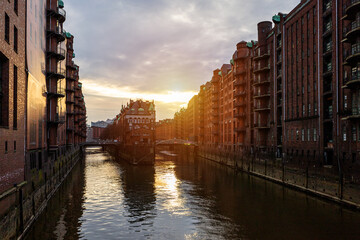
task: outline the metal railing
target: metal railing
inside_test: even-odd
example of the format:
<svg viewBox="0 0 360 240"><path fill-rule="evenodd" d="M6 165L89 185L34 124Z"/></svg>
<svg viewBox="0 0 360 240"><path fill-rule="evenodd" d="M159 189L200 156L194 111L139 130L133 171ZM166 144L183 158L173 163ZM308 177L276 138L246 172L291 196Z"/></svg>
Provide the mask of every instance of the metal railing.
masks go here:
<svg viewBox="0 0 360 240"><path fill-rule="evenodd" d="M66 76L66 72L65 68L64 68L60 66L48 66L47 71L49 73L61 75L65 77Z"/></svg>
<svg viewBox="0 0 360 240"><path fill-rule="evenodd" d="M66 12L63 8L59 8L58 6L57 10L58 14L59 14L65 18L66 18Z"/></svg>
<svg viewBox="0 0 360 240"><path fill-rule="evenodd" d="M57 26L47 25L47 31L50 31L59 35L63 35L63 31L61 27L59 26Z"/></svg>

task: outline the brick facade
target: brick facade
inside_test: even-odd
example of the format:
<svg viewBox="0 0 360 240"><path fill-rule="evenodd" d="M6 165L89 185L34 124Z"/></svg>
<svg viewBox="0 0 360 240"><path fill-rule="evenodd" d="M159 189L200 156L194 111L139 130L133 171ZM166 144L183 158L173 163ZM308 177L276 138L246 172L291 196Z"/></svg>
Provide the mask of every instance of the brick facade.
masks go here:
<svg viewBox="0 0 360 240"><path fill-rule="evenodd" d="M0 61L1 65L0 76L0 165L0 194L9 188L24 181L24 151L26 92L25 52L25 11L26 7L24 1L19 1L16 10L13 1L0 1ZM6 14L10 22L7 28L6 25ZM9 34L6 34L6 28L8 29ZM17 31L17 41L16 35L15 31Z"/></svg>
<svg viewBox="0 0 360 240"><path fill-rule="evenodd" d="M360 144L360 106L359 84L360 68L359 58L360 48L360 0L303 0L288 14L279 13L273 16L272 20L258 23L258 41L239 42L229 64L225 64L214 72L212 80L203 85L200 92L204 99L199 105L200 124L199 129L204 129L203 133L199 130L197 140L203 139L202 146L217 147L229 151L238 151L246 153L263 152L278 158L285 156L290 158L305 159L320 165L336 166L340 165L348 171L356 171L358 164ZM174 125L179 138L189 139L187 125L182 125L185 129L179 127L180 117L188 110L183 110L175 114Z"/></svg>

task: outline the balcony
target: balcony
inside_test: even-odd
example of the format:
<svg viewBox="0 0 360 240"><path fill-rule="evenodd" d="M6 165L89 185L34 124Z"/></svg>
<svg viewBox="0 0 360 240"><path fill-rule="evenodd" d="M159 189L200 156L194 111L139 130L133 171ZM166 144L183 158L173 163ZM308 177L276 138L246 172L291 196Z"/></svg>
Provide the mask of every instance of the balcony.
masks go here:
<svg viewBox="0 0 360 240"><path fill-rule="evenodd" d="M254 110L255 112L270 111L270 104L266 105L261 105L255 106Z"/></svg>
<svg viewBox="0 0 360 240"><path fill-rule="evenodd" d="M246 84L246 83L245 79L238 79L234 82L234 86L238 86Z"/></svg>
<svg viewBox="0 0 360 240"><path fill-rule="evenodd" d="M234 93L234 97L245 96L246 94L246 92L244 91L237 91Z"/></svg>
<svg viewBox="0 0 360 240"><path fill-rule="evenodd" d="M270 78L266 78L268 79L254 79L253 87L254 86L256 86L264 84L270 84Z"/></svg>
<svg viewBox="0 0 360 240"><path fill-rule="evenodd" d="M48 124L51 125L56 125L65 123L65 117L63 116L59 116L58 112L57 114L56 112L55 116L50 115L50 120L48 120Z"/></svg>
<svg viewBox="0 0 360 240"><path fill-rule="evenodd" d="M324 82L323 90L323 94L324 96L332 94L332 85L330 81L330 83L328 82Z"/></svg>
<svg viewBox="0 0 360 240"><path fill-rule="evenodd" d="M64 68L63 69L60 65L56 65L54 66L48 66L47 71L47 77L54 77L59 79L64 78L65 78L66 74L66 72Z"/></svg>
<svg viewBox="0 0 360 240"><path fill-rule="evenodd" d="M351 42L354 41L359 36L360 32L360 18L358 18L346 27L346 31L345 38L348 39L346 40Z"/></svg>
<svg viewBox="0 0 360 240"><path fill-rule="evenodd" d="M51 89L47 92L47 96L50 98L55 97L60 98L65 97L65 89L57 87L59 88L55 89Z"/></svg>
<svg viewBox="0 0 360 240"><path fill-rule="evenodd" d="M65 56L66 52L65 49L60 47L60 45L56 46L53 47L51 45L47 50L47 57L54 57L58 60L64 60L66 55Z"/></svg>
<svg viewBox="0 0 360 240"><path fill-rule="evenodd" d="M254 62L255 61L263 59L270 57L270 51L268 50L267 52L260 54L255 54L253 58Z"/></svg>
<svg viewBox="0 0 360 240"><path fill-rule="evenodd" d="M345 9L345 13L347 16L347 18L352 19L355 17L356 13L360 11L360 0L351 0L348 7Z"/></svg>
<svg viewBox="0 0 360 240"><path fill-rule="evenodd" d="M73 95L72 97L67 97L66 100L66 104L74 104L75 102Z"/></svg>
<svg viewBox="0 0 360 240"><path fill-rule="evenodd" d="M330 62L328 63L324 63L324 67L323 74L324 76L329 75L333 74L332 73L332 63Z"/></svg>
<svg viewBox="0 0 360 240"><path fill-rule="evenodd" d="M241 68L237 68L235 69L234 70L234 75L241 75L246 74L246 69Z"/></svg>
<svg viewBox="0 0 360 240"><path fill-rule="evenodd" d="M330 0L328 1L325 3L324 2L323 11L323 15L326 15L331 12L332 6L332 1Z"/></svg>
<svg viewBox="0 0 360 240"><path fill-rule="evenodd" d="M332 23L333 22L329 21L328 22L324 24L323 35L323 37L329 35L332 31Z"/></svg>
<svg viewBox="0 0 360 240"><path fill-rule="evenodd" d="M77 65L73 62L75 61L67 61L66 63L66 67L68 67L72 69L73 70L77 70Z"/></svg>
<svg viewBox="0 0 360 240"><path fill-rule="evenodd" d="M344 85L343 87L351 88L357 86L359 86L360 82L360 71L356 71L358 72L353 72L350 78L345 78L344 81Z"/></svg>
<svg viewBox="0 0 360 240"><path fill-rule="evenodd" d="M256 66L253 72L255 73L259 73L266 72L270 71L270 64L269 64L265 66Z"/></svg>
<svg viewBox="0 0 360 240"><path fill-rule="evenodd" d="M270 92L266 92L262 93L258 93L252 97L254 97L254 99L261 98L265 98L270 97Z"/></svg>
<svg viewBox="0 0 360 240"><path fill-rule="evenodd" d="M352 65L358 63L360 59L360 43L356 43L351 46L351 50L346 57L345 62L348 64Z"/></svg>
<svg viewBox="0 0 360 240"><path fill-rule="evenodd" d="M47 32L47 36L50 37L56 37L58 42L61 42L65 40L65 38L62 28L59 26L51 25L47 25L47 29L46 27Z"/></svg>
<svg viewBox="0 0 360 240"><path fill-rule="evenodd" d="M330 41L331 42L327 42L325 45L324 43L323 56L330 55L328 54L332 53L332 42Z"/></svg>
<svg viewBox="0 0 360 240"><path fill-rule="evenodd" d="M261 130L261 129L265 130L270 129L270 124L268 123L256 123L255 125L254 123L254 128L257 129Z"/></svg>
<svg viewBox="0 0 360 240"><path fill-rule="evenodd" d="M65 21L66 17L66 12L63 8L63 5L59 4L59 6L55 7L48 7L47 11L50 17L51 16L56 17L59 21L61 23ZM58 2L61 3L61 1Z"/></svg>
<svg viewBox="0 0 360 240"><path fill-rule="evenodd" d="M349 115L341 119L343 120L360 119L360 107L353 107Z"/></svg>
<svg viewBox="0 0 360 240"><path fill-rule="evenodd" d="M76 74L72 72L71 72L67 74L66 78L72 81L76 81L77 77L77 74Z"/></svg>

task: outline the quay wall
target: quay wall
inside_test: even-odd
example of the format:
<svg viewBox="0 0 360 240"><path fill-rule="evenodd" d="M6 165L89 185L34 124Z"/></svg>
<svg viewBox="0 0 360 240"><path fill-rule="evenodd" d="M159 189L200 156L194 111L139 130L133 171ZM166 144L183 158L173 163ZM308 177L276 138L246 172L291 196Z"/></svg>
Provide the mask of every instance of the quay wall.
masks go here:
<svg viewBox="0 0 360 240"><path fill-rule="evenodd" d="M200 147L197 152L197 156L206 159L231 167L238 171L242 171L285 186L308 193L309 194L333 201L342 205L355 209L360 210L360 181L358 175L353 175L349 172L339 172L339 169L328 166L319 166L314 164L315 160L309 159L306 161L294 158L277 158L264 154L251 154L245 155L238 153L222 151L211 149L205 149Z"/></svg>
<svg viewBox="0 0 360 240"><path fill-rule="evenodd" d="M77 147L67 152L58 158L54 163L54 170L51 176L45 179L41 170L32 170L37 173L37 177L26 182L24 182L16 186L4 193L0 196L0 239L22 239L41 213L46 208L48 201L66 178L76 164L83 156L83 147ZM2 212L1 209L6 209L6 212Z"/></svg>
<svg viewBox="0 0 360 240"><path fill-rule="evenodd" d="M108 152L111 156L115 158L115 160L124 160L129 163L135 165L150 165L154 164L155 156L155 150L153 145L126 145L118 144L116 145L112 145L104 147L104 150Z"/></svg>

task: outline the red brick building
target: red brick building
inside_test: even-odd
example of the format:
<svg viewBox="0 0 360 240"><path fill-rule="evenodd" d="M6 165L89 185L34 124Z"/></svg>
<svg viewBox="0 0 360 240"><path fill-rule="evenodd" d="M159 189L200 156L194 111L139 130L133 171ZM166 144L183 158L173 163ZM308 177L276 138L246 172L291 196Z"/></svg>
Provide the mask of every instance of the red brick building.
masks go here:
<svg viewBox="0 0 360 240"><path fill-rule="evenodd" d="M359 109L360 104L358 87L360 72L359 54L360 30L360 5L359 0L302 0L289 14L277 13L272 20L258 23L258 41L244 42L239 43L229 65L225 64L214 72L213 79L202 86L198 96L203 96L203 101L199 103L200 129L197 141L208 147L220 146L223 150L246 152L262 152L274 157L287 156L291 158L310 159L322 165L341 165L350 167L358 162L360 143ZM181 111L174 116L175 132L193 132L193 125L181 124L184 115ZM186 135L177 134L178 137L186 139Z"/></svg>
<svg viewBox="0 0 360 240"><path fill-rule="evenodd" d="M63 149L66 143L66 130L65 126L66 110L65 99L66 79L65 81L66 73L65 65L66 53L65 38L63 28L63 23L66 18L66 13L63 9L64 6L56 1L48 0L46 6L46 59L45 63L46 71L47 104L47 130L48 140L47 144L50 151L49 153L55 156L58 150Z"/></svg>
<svg viewBox="0 0 360 240"><path fill-rule="evenodd" d="M65 33L66 39L66 51L67 49L66 58L66 114L66 137L67 135L66 142L67 146L70 147L74 146L75 142L75 94L76 88L75 84L78 78L79 69L75 64L73 60L74 52L73 43L74 37L68 32Z"/></svg>
<svg viewBox="0 0 360 240"><path fill-rule="evenodd" d="M174 114L174 123L175 138L179 139L183 139L185 140L187 136L186 121L185 122L186 114L186 109L182 108L182 109Z"/></svg>
<svg viewBox="0 0 360 240"><path fill-rule="evenodd" d="M156 140L166 140L175 138L174 120L172 119L163 119L165 120L160 120L160 121L156 123Z"/></svg>
<svg viewBox="0 0 360 240"><path fill-rule="evenodd" d="M196 95L192 97L187 106L187 108L185 112L185 136L184 140L188 140L194 142L198 142L200 138L200 126L199 128L200 122L200 108L199 99L198 95Z"/></svg>
<svg viewBox="0 0 360 240"><path fill-rule="evenodd" d="M0 1L0 14L1 18L0 25L0 120L0 194L9 188L24 181L24 167L25 163L24 154L25 119L26 99L26 91L25 54L25 28L26 21L25 16L26 6L24 1L18 1L17 3L5 1Z"/></svg>
<svg viewBox="0 0 360 240"><path fill-rule="evenodd" d="M46 1L34 0L32 1L4 1L0 2L1 15L4 21L0 21L0 32L4 34L0 39L0 190L0 194L9 188L26 180L29 183L27 189L29 193L36 188L41 187L44 181L54 174L56 160L66 152L66 144L75 147L74 142L69 130L72 122L71 117L75 114L74 109L69 103L75 91L72 82L73 73L65 71L66 63L71 60L73 37L64 33L62 25L66 18L63 1ZM85 105L80 85L78 91L81 98L79 102L82 111L79 123L79 132L81 137L78 143L84 141ZM74 74L78 77L78 71Z"/></svg>
<svg viewBox="0 0 360 240"><path fill-rule="evenodd" d="M118 124L121 132L119 141L126 145L149 144L153 144L155 141L155 106L154 101L149 101L137 100L135 101L131 100L125 107L123 105L117 120L116 119L115 124Z"/></svg>

